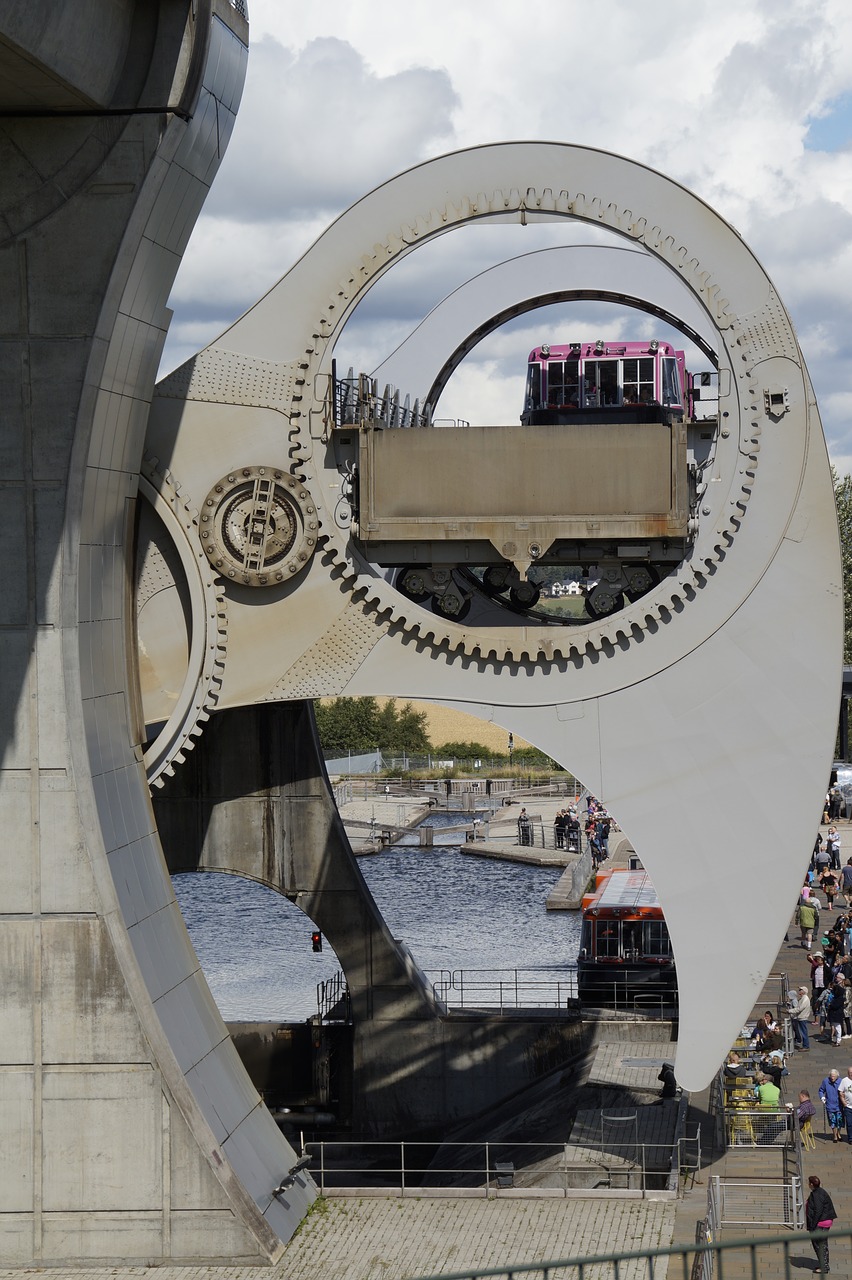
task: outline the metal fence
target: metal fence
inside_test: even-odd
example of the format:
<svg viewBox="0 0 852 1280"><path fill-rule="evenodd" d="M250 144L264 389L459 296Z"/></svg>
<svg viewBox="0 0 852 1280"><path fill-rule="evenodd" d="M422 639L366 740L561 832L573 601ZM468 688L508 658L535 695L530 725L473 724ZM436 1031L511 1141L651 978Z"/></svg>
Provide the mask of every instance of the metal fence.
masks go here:
<svg viewBox="0 0 852 1280"><path fill-rule="evenodd" d="M337 971L333 976L317 985L317 1013L320 1020L326 1022L350 1023L352 1019L350 994L345 976L341 971Z"/></svg>
<svg viewBox="0 0 852 1280"><path fill-rule="evenodd" d="M566 964L558 968L425 970L436 999L448 1010L485 1009L505 1012L521 1009L563 1009L584 1006L605 1008L646 1017L670 1018L675 1015L678 1001L677 989L669 983L642 981L641 990L634 985L625 985L624 979L608 982L596 975L592 984L593 990L586 992L580 1002L576 964Z"/></svg>
<svg viewBox="0 0 852 1280"><path fill-rule="evenodd" d="M592 1193L595 1189L676 1195L701 1166L700 1128L693 1137L682 1135L670 1143L604 1142L597 1144L493 1142L467 1143L309 1141L303 1144L303 1154L311 1157L310 1173L323 1195L394 1196L466 1196L493 1198L503 1195L546 1196Z"/></svg>
<svg viewBox="0 0 852 1280"><path fill-rule="evenodd" d="M337 378L336 369L333 378L333 418L335 426L359 425L365 422L381 422L388 428L421 428L431 426L431 406L416 399L412 405L408 394L401 402L399 389L388 385L380 392L378 382L367 374L354 372L350 367L347 377Z"/></svg>
<svg viewBox="0 0 852 1280"><path fill-rule="evenodd" d="M726 1226L742 1226L751 1225L788 1227L793 1230L805 1230L804 1201L801 1178L795 1176L786 1181L760 1182L729 1181L713 1175L708 1186L708 1220L714 1221L716 1233Z"/></svg>
<svg viewBox="0 0 852 1280"><path fill-rule="evenodd" d="M774 1147L786 1145L794 1140L792 1126L796 1120L795 1112L790 1112L783 1108L763 1108L756 1106L747 1108L729 1108L726 1112L726 1146L730 1148L746 1146L755 1147Z"/></svg>
<svg viewBox="0 0 852 1280"><path fill-rule="evenodd" d="M813 1270L814 1254L811 1235L802 1233L785 1234L712 1243L703 1238L692 1245L583 1256L525 1264L511 1264L501 1268L473 1269L422 1277L418 1280L542 1280L663 1280L708 1280L717 1272L719 1277L742 1276L752 1280L798 1280L802 1270ZM831 1230L830 1237L831 1252L848 1258L852 1230Z"/></svg>
<svg viewBox="0 0 852 1280"><path fill-rule="evenodd" d="M437 999L449 1009L489 1008L501 1011L525 1009L566 1008L577 1002L577 965L566 965L557 969L470 969L426 971Z"/></svg>

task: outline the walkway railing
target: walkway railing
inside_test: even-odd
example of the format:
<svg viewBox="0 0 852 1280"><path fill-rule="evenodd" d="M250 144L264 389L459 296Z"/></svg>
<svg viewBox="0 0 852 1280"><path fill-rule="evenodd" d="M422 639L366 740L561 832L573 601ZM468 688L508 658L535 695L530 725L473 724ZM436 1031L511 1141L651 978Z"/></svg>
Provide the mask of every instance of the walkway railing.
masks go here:
<svg viewBox="0 0 852 1280"><path fill-rule="evenodd" d="M801 1179L795 1176L786 1181L764 1182L747 1182L739 1180L724 1180L718 1176L712 1176L708 1188L708 1219L715 1221L717 1231L726 1226L758 1225L767 1227L781 1226L796 1230L805 1230L804 1201Z"/></svg>
<svg viewBox="0 0 852 1280"><path fill-rule="evenodd" d="M558 970L548 969L463 969L455 970L427 971L436 997L450 1009L488 1008L500 1011L523 1009L565 1008L577 1002L577 976L576 965L566 965Z"/></svg>
<svg viewBox="0 0 852 1280"><path fill-rule="evenodd" d="M522 1009L580 1008L576 965L568 964L558 968L425 970L436 998L449 1010L488 1009L502 1013ZM675 1016L678 1004L678 990L669 984L645 981L639 990L633 985L626 988L623 977L609 982L604 978L596 976L594 980L594 998L584 997L582 1005L586 1007L600 1007L633 1014L663 1018Z"/></svg>
<svg viewBox="0 0 852 1280"><path fill-rule="evenodd" d="M321 1021L330 1022L350 1023L352 1019L350 995L347 982L342 971L337 971L333 976L317 985L317 1012Z"/></svg>
<svg viewBox="0 0 852 1280"><path fill-rule="evenodd" d="M590 1150L587 1145L540 1143L461 1143L317 1141L304 1143L303 1154L311 1157L310 1173L323 1195L356 1193L360 1196L454 1196L491 1198L504 1195L546 1196L593 1193L595 1189L679 1194L684 1181L700 1169L700 1129L695 1136L659 1144L629 1142L622 1153L617 1143Z"/></svg>
<svg viewBox="0 0 852 1280"><path fill-rule="evenodd" d="M765 1277L774 1280L799 1280L802 1270L812 1270L815 1258L809 1233L786 1233L755 1239L735 1239L722 1243L703 1240L693 1245L582 1256L524 1264L513 1263L501 1268L473 1269L422 1277L418 1280L487 1280L543 1280L659 1280L664 1275L670 1280L709 1280L716 1273L721 1278L727 1276ZM829 1237L832 1254L848 1255L852 1230L832 1230Z"/></svg>

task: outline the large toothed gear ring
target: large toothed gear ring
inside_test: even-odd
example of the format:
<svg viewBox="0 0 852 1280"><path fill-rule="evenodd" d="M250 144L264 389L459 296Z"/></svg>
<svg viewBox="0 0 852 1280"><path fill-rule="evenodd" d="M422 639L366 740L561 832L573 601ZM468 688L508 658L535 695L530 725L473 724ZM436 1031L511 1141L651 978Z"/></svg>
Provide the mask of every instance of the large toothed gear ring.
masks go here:
<svg viewBox="0 0 852 1280"><path fill-rule="evenodd" d="M279 584L297 575L309 562L316 548L318 528L317 512L310 493L301 481L275 468L254 466L237 469L221 479L206 496L200 517L200 535L205 552L211 564L223 577L247 586L260 587Z"/></svg>
<svg viewBox="0 0 852 1280"><path fill-rule="evenodd" d="M159 472L157 459L149 456L143 462L139 484L140 492L167 531L170 545L155 550L169 558L174 566L171 578L180 577L175 554L183 573L183 582L170 584L177 591L186 591L187 636L183 678L174 690L170 711L146 745L144 761L150 786L163 786L164 776L172 776L176 764L182 763L218 702L225 662L227 635L227 613L221 582L198 549L198 514L182 495L180 486L169 472ZM137 623L141 654L144 660L145 640L143 622L144 596L137 585ZM164 592L170 589L169 581L160 583Z"/></svg>

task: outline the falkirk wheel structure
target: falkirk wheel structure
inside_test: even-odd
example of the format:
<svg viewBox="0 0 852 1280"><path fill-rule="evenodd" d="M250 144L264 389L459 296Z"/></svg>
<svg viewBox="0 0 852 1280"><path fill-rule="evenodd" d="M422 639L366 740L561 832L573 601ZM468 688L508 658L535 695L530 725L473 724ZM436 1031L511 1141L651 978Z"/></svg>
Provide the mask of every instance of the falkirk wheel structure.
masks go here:
<svg viewBox="0 0 852 1280"><path fill-rule="evenodd" d="M244 77L248 30L238 5L113 2L96 41L22 17L5 35L4 148L15 159L3 195L2 625L3 1004L0 1016L0 1257L15 1262L275 1259L314 1199L315 1187L249 1081L208 990L170 887L169 869L214 866L262 879L303 907L332 943L353 991L355 1079L374 1117L425 1124L473 1113L463 1082L483 1105L550 1052L546 1034L448 1016L379 916L346 845L319 754L309 701L323 695L390 694L457 705L524 735L603 796L654 878L673 940L682 1003L676 1073L688 1090L705 1085L759 993L792 910L831 763L840 688L842 597L832 483L815 399L790 320L770 280L736 231L686 189L637 163L582 146L534 142L483 146L418 165L358 200L263 298L217 340L155 387L173 277L229 135ZM521 426L511 421L459 430L434 426L429 408L468 349L510 314L575 296L618 299L676 324L711 357L719 372L719 414L695 432L688 423ZM519 256L450 296L381 367L415 409L336 376L335 345L359 302L401 260L441 234L496 222L519 227ZM606 547L613 577L609 607L577 625L555 625L523 605L527 570ZM614 243L524 255L523 226L565 220L607 230Z"/></svg>

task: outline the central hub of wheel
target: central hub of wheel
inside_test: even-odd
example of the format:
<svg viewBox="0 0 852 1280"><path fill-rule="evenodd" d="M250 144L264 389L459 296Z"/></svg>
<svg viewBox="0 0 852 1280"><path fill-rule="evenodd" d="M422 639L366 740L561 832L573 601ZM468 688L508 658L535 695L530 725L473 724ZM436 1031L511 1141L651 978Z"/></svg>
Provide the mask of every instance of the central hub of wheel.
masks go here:
<svg viewBox="0 0 852 1280"><path fill-rule="evenodd" d="M265 467L247 467L231 473L218 482L206 497L199 520L202 545L212 565L226 578L252 587L278 584L295 576L307 565L315 551L318 528L317 512L309 491L301 481L277 469Z"/></svg>

